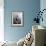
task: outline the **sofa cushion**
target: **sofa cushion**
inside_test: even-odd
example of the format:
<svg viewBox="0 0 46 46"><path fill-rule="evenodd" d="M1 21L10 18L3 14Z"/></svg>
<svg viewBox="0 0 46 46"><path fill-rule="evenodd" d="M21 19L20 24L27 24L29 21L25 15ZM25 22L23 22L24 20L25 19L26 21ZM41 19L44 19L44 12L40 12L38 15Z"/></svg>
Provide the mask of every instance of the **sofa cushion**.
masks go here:
<svg viewBox="0 0 46 46"><path fill-rule="evenodd" d="M25 38L26 37L22 38L17 42L17 46L23 46Z"/></svg>

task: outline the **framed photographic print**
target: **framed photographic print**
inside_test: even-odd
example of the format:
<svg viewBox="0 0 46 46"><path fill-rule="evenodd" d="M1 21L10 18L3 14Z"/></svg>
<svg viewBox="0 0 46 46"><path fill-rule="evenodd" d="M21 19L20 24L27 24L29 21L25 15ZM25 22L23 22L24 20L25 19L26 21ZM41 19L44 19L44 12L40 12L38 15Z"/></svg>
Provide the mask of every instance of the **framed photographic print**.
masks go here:
<svg viewBox="0 0 46 46"><path fill-rule="evenodd" d="M12 12L12 26L23 26L23 12Z"/></svg>

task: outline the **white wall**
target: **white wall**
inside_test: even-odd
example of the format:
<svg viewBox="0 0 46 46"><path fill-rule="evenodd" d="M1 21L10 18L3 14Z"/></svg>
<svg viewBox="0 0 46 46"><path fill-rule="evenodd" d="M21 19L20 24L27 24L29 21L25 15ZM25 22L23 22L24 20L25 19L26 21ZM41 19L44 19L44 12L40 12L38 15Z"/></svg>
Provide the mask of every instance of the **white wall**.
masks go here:
<svg viewBox="0 0 46 46"><path fill-rule="evenodd" d="M0 42L4 41L4 0L0 0Z"/></svg>

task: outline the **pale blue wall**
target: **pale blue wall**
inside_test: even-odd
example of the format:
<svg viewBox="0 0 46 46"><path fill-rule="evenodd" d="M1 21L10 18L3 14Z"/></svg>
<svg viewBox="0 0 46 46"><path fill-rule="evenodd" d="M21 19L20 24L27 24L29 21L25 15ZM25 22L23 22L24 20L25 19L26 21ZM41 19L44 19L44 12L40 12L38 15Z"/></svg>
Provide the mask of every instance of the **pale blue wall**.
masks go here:
<svg viewBox="0 0 46 46"><path fill-rule="evenodd" d="M4 11L4 29L5 27L4 31L5 35L4 33L5 36L5 40L12 41L17 41L21 38L25 36L31 29L32 25L32 21L35 16L36 18L36 14L35 14L38 9L40 9L40 1L38 0L4 0L4 6L5 4ZM11 24L11 14L12 16L11 12L13 11L24 11L24 27L12 27Z"/></svg>
<svg viewBox="0 0 46 46"><path fill-rule="evenodd" d="M45 26L46 28L46 10L43 12L42 18L43 16L43 21L44 22L40 21L40 25ZM41 10L46 9L46 4L46 0L41 0L40 3L40 10L43 11Z"/></svg>

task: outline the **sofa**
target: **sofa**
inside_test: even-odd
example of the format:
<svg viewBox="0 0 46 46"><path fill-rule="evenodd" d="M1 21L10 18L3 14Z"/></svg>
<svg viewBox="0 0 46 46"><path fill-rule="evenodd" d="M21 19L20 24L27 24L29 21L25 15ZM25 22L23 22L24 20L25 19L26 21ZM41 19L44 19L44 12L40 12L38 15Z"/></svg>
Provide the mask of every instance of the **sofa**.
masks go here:
<svg viewBox="0 0 46 46"><path fill-rule="evenodd" d="M33 40L33 36L30 31L29 33L28 31L28 33L25 37L20 39L17 43L17 46L31 46L32 43L34 39Z"/></svg>
<svg viewBox="0 0 46 46"><path fill-rule="evenodd" d="M43 27L38 25L34 25L33 27L32 25L32 30L31 34L33 34L31 36L33 35L33 37L31 37L32 38L31 40L33 41L31 45L28 45L29 46L46 46L46 28ZM27 35L26 36L22 38L21 39L20 38L18 42L17 40L17 43L12 41L8 42L10 41L6 42L7 43L2 45L4 46L23 46L24 42L26 37L27 38L29 38L29 37L27 37ZM26 45L24 45L24 46L28 46ZM29 33L28 34L30 36ZM28 41L28 43L29 43L29 42Z"/></svg>
<svg viewBox="0 0 46 46"><path fill-rule="evenodd" d="M33 27L32 25L32 32L34 40L33 41L31 45L32 46L46 46L46 28L45 28L42 26L38 25L34 25ZM19 44L20 43L20 45L22 41L20 42L18 41L19 43L18 42L18 46L19 46ZM20 38L20 40L21 40L21 39Z"/></svg>

